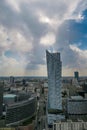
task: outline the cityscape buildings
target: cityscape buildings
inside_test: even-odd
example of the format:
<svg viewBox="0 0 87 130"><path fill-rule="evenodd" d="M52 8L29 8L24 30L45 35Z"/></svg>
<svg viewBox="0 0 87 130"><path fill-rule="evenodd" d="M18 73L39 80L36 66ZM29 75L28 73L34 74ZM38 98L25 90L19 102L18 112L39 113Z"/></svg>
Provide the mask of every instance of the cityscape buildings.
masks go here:
<svg viewBox="0 0 87 130"><path fill-rule="evenodd" d="M20 130L29 129L36 130L77 130L81 128L81 130L86 129L87 127L87 77L81 77L77 76L78 74L76 73L77 78L73 77L61 77L62 65L61 59L60 57L60 53L56 52L54 53L47 51L46 50L47 67L47 71L48 77L15 77L15 83L14 81L14 77L10 77L10 84L9 81L9 77L1 77L0 80L5 82L0 84L0 127L13 127Z"/></svg>

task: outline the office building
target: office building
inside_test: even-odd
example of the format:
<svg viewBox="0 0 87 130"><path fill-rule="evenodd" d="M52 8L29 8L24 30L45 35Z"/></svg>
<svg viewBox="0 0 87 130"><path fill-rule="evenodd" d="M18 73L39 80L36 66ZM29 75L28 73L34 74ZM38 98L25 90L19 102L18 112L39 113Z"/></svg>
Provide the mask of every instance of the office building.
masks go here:
<svg viewBox="0 0 87 130"><path fill-rule="evenodd" d="M30 98L30 99L19 102L12 104L11 103L8 107L7 105L6 112L6 116L5 120L6 126L10 126L19 124L25 121L30 119L31 118L36 115L36 97L34 97Z"/></svg>
<svg viewBox="0 0 87 130"><path fill-rule="evenodd" d="M48 116L47 114L48 120L48 124L52 124L54 120L59 120L59 119L63 117L59 114L58 114L54 112L62 111L62 100L61 91L62 87L61 80L61 69L62 63L60 59L60 53L56 52L57 53L51 53L47 51L46 52L47 65L48 81L48 107L47 105L48 109L47 107L48 111Z"/></svg>
<svg viewBox="0 0 87 130"><path fill-rule="evenodd" d="M14 83L14 77L12 76L10 76L10 84L13 85Z"/></svg>
<svg viewBox="0 0 87 130"><path fill-rule="evenodd" d="M80 96L72 96L71 98L67 99L67 117L70 119L76 120L77 119L86 119L87 117L87 99L84 98Z"/></svg>
<svg viewBox="0 0 87 130"><path fill-rule="evenodd" d="M0 116L2 116L3 106L3 84L4 83L0 82Z"/></svg>
<svg viewBox="0 0 87 130"><path fill-rule="evenodd" d="M17 95L13 94L4 94L3 97L3 103L7 105L15 103L17 99Z"/></svg>
<svg viewBox="0 0 87 130"><path fill-rule="evenodd" d="M79 80L79 72L77 71L73 73L75 74L74 75L75 79Z"/></svg>

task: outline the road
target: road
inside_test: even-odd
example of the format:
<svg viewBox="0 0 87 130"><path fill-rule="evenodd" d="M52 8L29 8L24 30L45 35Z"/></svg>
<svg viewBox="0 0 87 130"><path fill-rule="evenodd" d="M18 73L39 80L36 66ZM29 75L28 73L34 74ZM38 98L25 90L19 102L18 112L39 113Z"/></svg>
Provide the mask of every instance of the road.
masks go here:
<svg viewBox="0 0 87 130"><path fill-rule="evenodd" d="M37 116L36 120L37 124L37 128L34 130L54 130L52 128L48 128L47 121L46 113L46 109L44 108L46 108L46 104L44 95L41 95L40 99L38 100L39 104L39 108L37 112Z"/></svg>
<svg viewBox="0 0 87 130"><path fill-rule="evenodd" d="M39 104L39 110L37 112L37 120L36 118L37 122L36 120L37 124L37 129L35 130L48 130L47 125L46 112L45 108L46 106L44 95L41 95L39 102L38 100Z"/></svg>

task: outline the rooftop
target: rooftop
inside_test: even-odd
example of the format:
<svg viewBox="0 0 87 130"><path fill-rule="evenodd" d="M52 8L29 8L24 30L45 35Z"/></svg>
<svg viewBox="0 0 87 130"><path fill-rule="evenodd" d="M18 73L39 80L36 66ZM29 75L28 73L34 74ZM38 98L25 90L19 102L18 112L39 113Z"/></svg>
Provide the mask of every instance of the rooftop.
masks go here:
<svg viewBox="0 0 87 130"><path fill-rule="evenodd" d="M13 98L17 96L14 94L6 94L5 93L4 98Z"/></svg>

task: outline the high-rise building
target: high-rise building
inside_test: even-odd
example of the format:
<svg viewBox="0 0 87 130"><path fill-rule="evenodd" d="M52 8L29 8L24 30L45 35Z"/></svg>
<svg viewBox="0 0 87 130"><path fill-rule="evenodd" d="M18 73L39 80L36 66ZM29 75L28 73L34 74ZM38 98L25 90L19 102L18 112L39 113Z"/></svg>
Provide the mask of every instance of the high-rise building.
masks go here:
<svg viewBox="0 0 87 130"><path fill-rule="evenodd" d="M62 100L61 91L62 87L61 78L61 71L62 63L60 59L60 53L56 52L57 53L51 53L47 51L46 52L47 65L48 81L48 124L52 123L54 120L59 120L57 119L61 118L59 114L58 115L54 113L60 111L62 110ZM50 111L52 114L49 114Z"/></svg>
<svg viewBox="0 0 87 130"><path fill-rule="evenodd" d="M13 85L14 83L14 77L12 76L10 76L10 84Z"/></svg>
<svg viewBox="0 0 87 130"><path fill-rule="evenodd" d="M77 71L73 73L75 74L74 75L75 79L77 79L78 81L79 77L79 72Z"/></svg>
<svg viewBox="0 0 87 130"><path fill-rule="evenodd" d="M0 116L2 116L3 108L3 84L4 83L0 82Z"/></svg>

